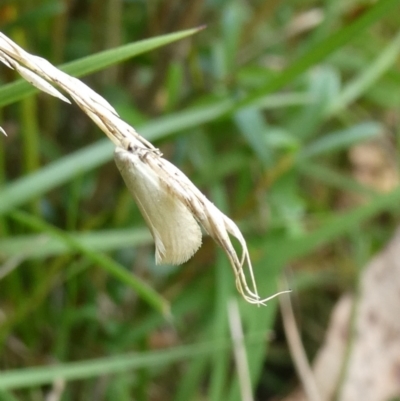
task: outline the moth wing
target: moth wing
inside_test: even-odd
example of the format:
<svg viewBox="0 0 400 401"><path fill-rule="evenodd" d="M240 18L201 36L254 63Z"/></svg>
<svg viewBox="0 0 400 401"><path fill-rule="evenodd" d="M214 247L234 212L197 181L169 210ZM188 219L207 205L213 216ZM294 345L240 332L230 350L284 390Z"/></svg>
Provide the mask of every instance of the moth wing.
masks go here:
<svg viewBox="0 0 400 401"><path fill-rule="evenodd" d="M136 155L124 149L116 147L114 158L117 166L129 191L136 202L151 232L155 242L157 264L182 264L192 257L201 245L202 237L200 227L190 211L180 200L169 191L165 184L149 166Z"/></svg>

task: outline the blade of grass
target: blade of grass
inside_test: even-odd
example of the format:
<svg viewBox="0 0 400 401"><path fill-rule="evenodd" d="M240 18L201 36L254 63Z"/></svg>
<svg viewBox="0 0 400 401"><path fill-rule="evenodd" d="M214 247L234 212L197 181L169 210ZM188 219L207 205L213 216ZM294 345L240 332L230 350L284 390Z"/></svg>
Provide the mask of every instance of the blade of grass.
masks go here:
<svg viewBox="0 0 400 401"><path fill-rule="evenodd" d="M35 386L50 384L55 380L60 379L67 381L78 380L82 380L103 375L107 375L125 371L129 369L134 369L154 367L158 367L178 361L182 361L207 355L212 356L216 353L225 352L232 347L228 338L221 341L215 341L177 347L167 350L136 353L110 357L100 358L93 360L82 361L42 367L29 368L7 371L3 371L0 377L0 390L18 389ZM264 341L264 332L251 338L251 343L255 343L260 341Z"/></svg>
<svg viewBox="0 0 400 401"><path fill-rule="evenodd" d="M269 268L275 268L280 266L284 266L291 261L303 256L323 245L349 232L378 214L388 210L397 210L400 200L400 187L387 194L379 195L371 199L368 204L352 209L345 213L334 215L323 222L322 227L298 238L293 238L275 239L271 237L266 241L265 247L265 251L269 258Z"/></svg>
<svg viewBox="0 0 400 401"><path fill-rule="evenodd" d="M45 222L41 219L24 212L18 211L11 212L9 216L18 222L35 229L42 231L56 237L63 242L70 248L81 254L102 268L111 275L133 289L138 295L141 298L154 308L168 318L170 313L169 303L147 284L137 277L136 277L118 263L104 254L92 250L88 248L71 235Z"/></svg>
<svg viewBox="0 0 400 401"><path fill-rule="evenodd" d="M104 51L60 66L60 69L67 73L76 77L80 77L100 70L140 54L145 53L173 42L191 36L204 28L200 27L160 36L124 45L114 49ZM17 81L0 87L0 107L16 102L27 96L39 91L24 80L21 79Z"/></svg>
<svg viewBox="0 0 400 401"><path fill-rule="evenodd" d="M35 172L18 179L0 189L1 194L0 205L0 215L48 191L53 188L66 182L78 175L83 174L103 164L112 158L114 145L107 140L102 140L93 145L89 146L48 165Z"/></svg>
<svg viewBox="0 0 400 401"><path fill-rule="evenodd" d="M349 148L349 147L358 143L375 137L381 133L383 129L383 125L375 122L365 122L355 125L333 132L327 134L322 137L315 140L307 145L297 154L296 159L299 165L306 159L325 154L333 154L338 151Z"/></svg>
<svg viewBox="0 0 400 401"><path fill-rule="evenodd" d="M0 240L0 255L4 258L14 257L26 252L26 259L37 258L44 258L52 256L63 255L68 254L75 251L59 238L54 236L45 237L42 233L38 235L32 235L14 236L10 238L5 238ZM87 233L73 232L68 233L81 244L94 251L98 251L107 252L119 249L149 244L153 242L151 235L147 227L141 228L113 230L105 230Z"/></svg>
<svg viewBox="0 0 400 401"><path fill-rule="evenodd" d="M376 191L361 184L357 181L343 174L338 173L327 167L320 164L307 161L304 161L296 167L298 171L305 176L320 181L325 185L334 187L344 191L351 192L368 196L375 196L377 195Z"/></svg>
<svg viewBox="0 0 400 401"><path fill-rule="evenodd" d="M384 50L375 59L370 65L369 63L362 73L349 83L346 86L341 93L329 107L326 114L332 116L345 109L353 102L361 96L397 61L400 49L400 31Z"/></svg>

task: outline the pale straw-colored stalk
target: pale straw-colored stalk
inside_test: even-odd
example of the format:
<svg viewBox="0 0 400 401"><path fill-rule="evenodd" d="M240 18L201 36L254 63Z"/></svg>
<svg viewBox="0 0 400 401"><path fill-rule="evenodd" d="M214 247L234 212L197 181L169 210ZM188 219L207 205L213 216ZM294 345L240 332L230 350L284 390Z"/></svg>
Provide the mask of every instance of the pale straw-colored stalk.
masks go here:
<svg viewBox="0 0 400 401"><path fill-rule="evenodd" d="M108 137L116 146L115 160L153 235L156 247L156 262L161 263L182 263L191 257L201 245L201 232L198 226L198 222L224 250L230 262L235 276L237 289L247 302L255 304L264 304L279 293L264 299L259 298L249 254L245 239L236 224L207 199L190 180L176 167L163 158L161 152L148 141L137 133L134 128L121 119L115 109L103 98L78 79L70 76L55 67L45 59L29 54L0 32L0 61L8 67L15 70L25 79L39 89L66 102L70 103L68 99L55 88L55 86L65 91ZM233 247L229 234L239 241L242 250L240 258ZM246 264L249 271L252 289L249 288L244 271ZM174 216L174 220L168 219L168 216Z"/></svg>

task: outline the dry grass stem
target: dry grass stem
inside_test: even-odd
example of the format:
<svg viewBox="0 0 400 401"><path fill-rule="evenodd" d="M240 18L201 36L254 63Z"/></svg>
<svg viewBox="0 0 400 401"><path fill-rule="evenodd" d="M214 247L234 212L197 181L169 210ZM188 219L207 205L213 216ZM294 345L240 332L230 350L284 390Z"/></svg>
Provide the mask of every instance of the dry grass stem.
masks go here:
<svg viewBox="0 0 400 401"><path fill-rule="evenodd" d="M54 85L66 92L106 135L117 146L116 159L119 170L124 170L123 177L136 201L140 203L139 195L134 190L140 189L143 196L148 198L167 199L171 208L182 211L181 215L176 215L177 224L165 225L165 220L158 217L169 214L162 202L150 206L143 202L144 207L139 207L155 239L157 262L180 263L191 257L201 244L201 233L199 241L196 228L192 225L199 223L224 250L230 262L235 276L237 289L247 302L255 304L264 304L279 293L263 300L259 297L246 242L237 225L225 215L199 191L189 178L176 167L163 158L161 152L148 141L142 137L129 125L121 119L115 109L103 98L79 80L61 71L42 58L29 54L0 32L0 61L8 67L16 70L24 78L38 89L69 103L68 99L57 90ZM236 253L229 235L236 237L242 248L241 257ZM249 272L251 284L250 290L244 271L246 265ZM182 249L182 245L175 242L184 241L189 250ZM120 157L122 153L125 158L121 168ZM193 222L188 218L188 213L194 217ZM154 191L146 195L146 188ZM141 175L132 175L139 171ZM181 231L177 232L179 225Z"/></svg>
<svg viewBox="0 0 400 401"><path fill-rule="evenodd" d="M281 297L279 301L285 334L293 361L298 375L301 382L308 401L321 401L321 399L313 372L307 358L296 322L292 307L291 301L289 297Z"/></svg>
<svg viewBox="0 0 400 401"><path fill-rule="evenodd" d="M228 317L230 330L233 346L236 367L238 375L241 395L241 401L253 401L252 387L248 362L245 345L244 344L244 337L240 314L237 302L235 299L231 299L227 305Z"/></svg>

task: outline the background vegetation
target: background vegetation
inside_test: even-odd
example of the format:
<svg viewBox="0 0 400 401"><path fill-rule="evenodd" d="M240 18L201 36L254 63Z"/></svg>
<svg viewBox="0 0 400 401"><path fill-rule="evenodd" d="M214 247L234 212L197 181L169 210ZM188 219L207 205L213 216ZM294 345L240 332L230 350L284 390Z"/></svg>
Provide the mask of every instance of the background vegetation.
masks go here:
<svg viewBox="0 0 400 401"><path fill-rule="evenodd" d="M364 264L388 242L397 223L400 192L398 185L398 112L400 96L398 0L361 1L191 0L4 1L0 4L0 30L30 52L68 69L105 97L141 134L160 147L166 157L182 169L226 213L239 224L248 242L260 292L264 297L276 291L278 278L284 274L293 291L292 300L306 349L311 359L322 342L331 307L341 293L355 290ZM256 398L263 401L289 393L297 383L274 300L264 309L245 304L236 292L228 260L210 239L205 237L202 249L184 266L155 266L151 237L112 160L112 145L80 110L43 94L33 95L28 85L10 83L18 79L11 70L0 68L1 123L10 137L0 139L0 369L9 371L0 375L0 400L43 400L51 389L62 400L240 400L239 381L233 360L226 301L237 298L245 335L251 380ZM208 28L171 45L162 35L204 25ZM131 42L135 44L98 58L90 56ZM156 38L155 42L138 42L146 38ZM62 376L67 382L54 381Z"/></svg>

